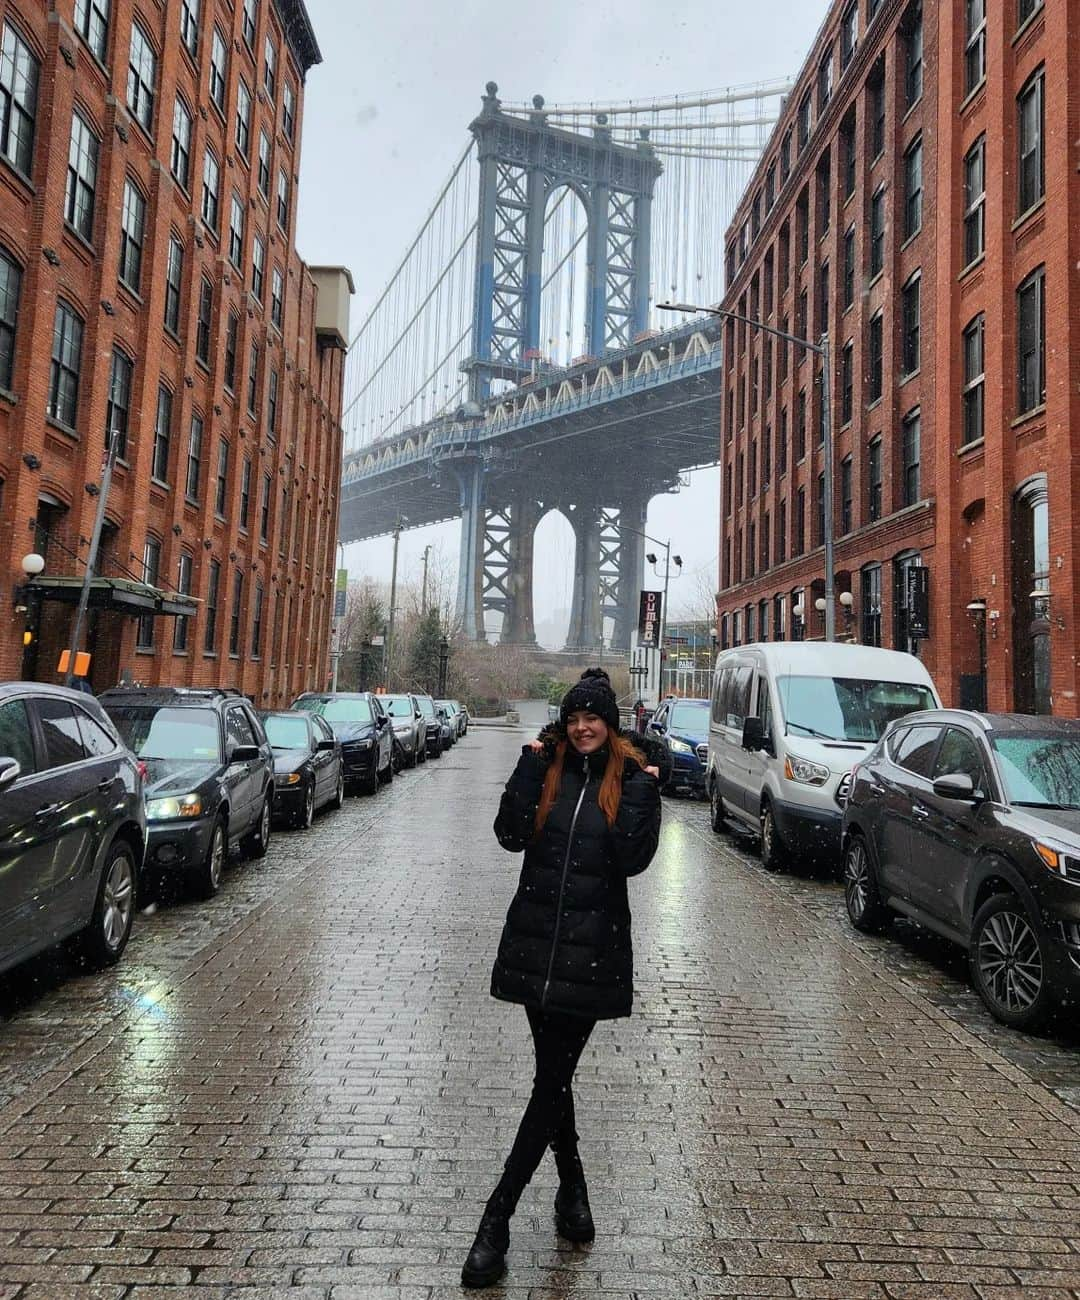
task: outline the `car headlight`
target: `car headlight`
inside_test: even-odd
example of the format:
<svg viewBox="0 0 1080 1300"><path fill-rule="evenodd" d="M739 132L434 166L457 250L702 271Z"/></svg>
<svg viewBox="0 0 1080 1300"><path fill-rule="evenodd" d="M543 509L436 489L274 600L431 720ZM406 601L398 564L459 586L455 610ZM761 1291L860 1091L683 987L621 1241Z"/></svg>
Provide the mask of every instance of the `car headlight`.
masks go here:
<svg viewBox="0 0 1080 1300"><path fill-rule="evenodd" d="M354 748L365 751L372 748L374 742L369 738L353 742Z"/></svg>
<svg viewBox="0 0 1080 1300"><path fill-rule="evenodd" d="M794 755L788 755L785 760L785 777L793 782L815 786L822 786L829 780L831 772L828 767Z"/></svg>
<svg viewBox="0 0 1080 1300"><path fill-rule="evenodd" d="M1040 860L1049 870L1075 883L1080 883L1080 856L1055 844L1033 839L1032 844Z"/></svg>
<svg viewBox="0 0 1080 1300"><path fill-rule="evenodd" d="M281 774L275 774L275 785L279 787L287 787L299 784L301 780L300 774L296 772Z"/></svg>
<svg viewBox="0 0 1080 1300"><path fill-rule="evenodd" d="M203 809L201 797L193 792L180 796L148 799L146 806L147 820L154 821L196 818L202 815Z"/></svg>
<svg viewBox="0 0 1080 1300"><path fill-rule="evenodd" d="M681 740L675 739L670 739L670 747L672 752L682 754L693 754L694 750L693 746Z"/></svg>

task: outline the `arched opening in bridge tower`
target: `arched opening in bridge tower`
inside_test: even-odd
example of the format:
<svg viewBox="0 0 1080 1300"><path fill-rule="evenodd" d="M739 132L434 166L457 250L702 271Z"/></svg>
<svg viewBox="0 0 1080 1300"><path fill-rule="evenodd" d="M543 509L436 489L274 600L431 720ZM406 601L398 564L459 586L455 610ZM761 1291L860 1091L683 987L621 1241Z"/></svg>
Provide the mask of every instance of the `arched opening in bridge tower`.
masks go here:
<svg viewBox="0 0 1080 1300"><path fill-rule="evenodd" d="M581 197L569 186L563 185L549 193L545 214L543 254L541 268L540 320L539 349L544 359L556 365L565 366L586 351L587 257L588 217Z"/></svg>
<svg viewBox="0 0 1080 1300"><path fill-rule="evenodd" d="M575 538L572 526L566 516L553 508L542 517L535 532L533 567L533 597L535 632L538 644L547 649L560 650L565 646L570 623L574 580Z"/></svg>

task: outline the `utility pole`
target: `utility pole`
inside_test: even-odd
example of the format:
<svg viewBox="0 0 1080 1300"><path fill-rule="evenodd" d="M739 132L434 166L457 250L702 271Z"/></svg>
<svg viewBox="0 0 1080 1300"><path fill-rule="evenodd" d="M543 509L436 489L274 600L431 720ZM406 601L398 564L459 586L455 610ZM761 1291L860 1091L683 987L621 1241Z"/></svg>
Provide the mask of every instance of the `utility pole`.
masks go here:
<svg viewBox="0 0 1080 1300"><path fill-rule="evenodd" d="M405 517L399 514L393 530L393 553L390 600L388 627L385 654L386 665L384 677L384 685L389 691L390 683L390 675L392 671L392 659L395 623L398 559L400 536Z"/></svg>
<svg viewBox="0 0 1080 1300"><path fill-rule="evenodd" d="M427 606L427 596L428 574L429 561L430 553L432 548L430 544L425 547L423 554L423 567L422 596L421 613L422 617L426 616Z"/></svg>
<svg viewBox="0 0 1080 1300"><path fill-rule="evenodd" d="M64 685L71 688L75 674L75 664L95 569L112 476L119 445L118 433L115 427L110 432L109 442L103 466L101 482L99 486L97 508L85 568L83 583L73 624Z"/></svg>

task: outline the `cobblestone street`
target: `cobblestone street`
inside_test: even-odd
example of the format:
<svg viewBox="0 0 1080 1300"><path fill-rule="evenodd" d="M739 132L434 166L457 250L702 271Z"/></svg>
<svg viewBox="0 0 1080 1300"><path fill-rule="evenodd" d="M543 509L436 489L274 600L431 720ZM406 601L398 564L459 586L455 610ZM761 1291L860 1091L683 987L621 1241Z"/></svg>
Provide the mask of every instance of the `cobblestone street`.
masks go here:
<svg viewBox="0 0 1080 1300"><path fill-rule="evenodd" d="M234 866L214 903L174 902L140 918L122 965L104 976L73 976L59 956L37 961L0 982L0 1300L150 1298L188 1286L199 1299L240 1295L330 1300L419 1300L460 1294L459 1268L516 1126L531 1079L531 1043L522 1011L488 998L490 965L519 862L498 848L490 831L499 792L527 732L476 728L446 757L402 776L376 798L352 799L305 835L277 832L265 861ZM515 1216L506 1284L488 1294L539 1300L569 1295L1033 1299L1080 1296L1080 1048L1075 1029L1034 1040L996 1028L967 985L963 958L904 924L884 939L865 939L846 927L838 885L807 876L766 876L746 843L710 833L705 804L668 800L658 858L632 885L638 998L632 1019L599 1024L583 1056L574 1091L598 1237L589 1248L559 1243L551 1218L555 1165L545 1162Z"/></svg>

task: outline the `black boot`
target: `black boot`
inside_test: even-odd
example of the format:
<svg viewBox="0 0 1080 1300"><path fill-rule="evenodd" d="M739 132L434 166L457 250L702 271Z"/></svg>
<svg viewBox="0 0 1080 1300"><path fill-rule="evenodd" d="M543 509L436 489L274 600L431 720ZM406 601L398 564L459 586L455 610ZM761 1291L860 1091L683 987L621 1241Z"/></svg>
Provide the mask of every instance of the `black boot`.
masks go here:
<svg viewBox="0 0 1080 1300"><path fill-rule="evenodd" d="M505 1271L505 1258L509 1245L509 1220L513 1211L505 1199L494 1196L489 1201L483 1215L474 1241L462 1270L461 1279L464 1287L479 1288L493 1285L501 1279Z"/></svg>
<svg viewBox="0 0 1080 1300"><path fill-rule="evenodd" d="M573 1143L563 1137L552 1143L560 1179L560 1183L554 1204L557 1232L564 1238L573 1242L582 1243L593 1241L595 1234L595 1228L591 1213L583 1168L578 1154L575 1135Z"/></svg>

